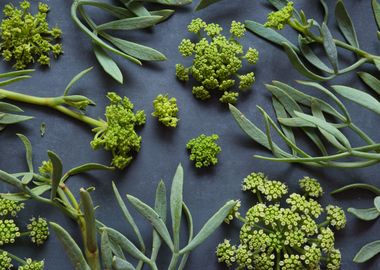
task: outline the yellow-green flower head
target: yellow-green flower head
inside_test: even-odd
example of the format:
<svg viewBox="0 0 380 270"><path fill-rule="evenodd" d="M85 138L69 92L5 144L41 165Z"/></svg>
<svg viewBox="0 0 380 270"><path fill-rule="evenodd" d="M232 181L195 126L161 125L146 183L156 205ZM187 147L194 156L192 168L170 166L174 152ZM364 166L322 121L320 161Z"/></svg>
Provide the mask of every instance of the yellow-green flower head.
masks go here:
<svg viewBox="0 0 380 270"><path fill-rule="evenodd" d="M44 268L44 261L35 261L29 258L27 260L26 258L26 263L23 265L18 267L18 270L43 270Z"/></svg>
<svg viewBox="0 0 380 270"><path fill-rule="evenodd" d="M8 253L9 252L3 251L1 252L0 253L0 269L3 270L8 270L12 268L14 266L11 264L12 260Z"/></svg>
<svg viewBox="0 0 380 270"><path fill-rule="evenodd" d="M41 245L48 239L49 235L49 231L48 224L46 220L42 218L37 218L37 219L33 217L30 221L31 222L27 225L27 229L29 230L31 241L37 245Z"/></svg>
<svg viewBox="0 0 380 270"><path fill-rule="evenodd" d="M333 231L328 227L324 227L320 228L320 233L318 236L319 241L320 239L321 244L320 244L323 251L323 252L327 253L334 248L334 244L335 240Z"/></svg>
<svg viewBox="0 0 380 270"><path fill-rule="evenodd" d="M231 34L236 37L239 38L243 37L246 31L244 24L240 23L242 22L232 21L230 31Z"/></svg>
<svg viewBox="0 0 380 270"><path fill-rule="evenodd" d="M263 253L253 254L253 264L255 267L251 266L246 268L248 269L273 270L273 269L275 265L275 256L276 255L272 254Z"/></svg>
<svg viewBox="0 0 380 270"><path fill-rule="evenodd" d="M102 127L98 127L93 130L96 133L91 143L92 149L98 149L102 147L106 150L111 151L113 156L112 163L114 166L120 169L124 168L132 161L134 153L139 152L141 145L141 137L135 131L136 127L143 125L146 120L145 112L142 110L135 112L133 111L134 105L127 97L122 98L114 92L109 92L107 96L111 103L106 108L105 116L107 120Z"/></svg>
<svg viewBox="0 0 380 270"><path fill-rule="evenodd" d="M283 195L287 194L288 190L287 186L283 183L279 181L266 181L263 185L258 188L261 193L266 197L266 200L270 201L277 200L281 199Z"/></svg>
<svg viewBox="0 0 380 270"><path fill-rule="evenodd" d="M254 253L244 245L239 245L239 246L236 251L236 260L242 269L250 269L249 266L251 266L253 263L253 255Z"/></svg>
<svg viewBox="0 0 380 270"><path fill-rule="evenodd" d="M202 100L209 99L211 97L210 92L206 90L203 86L194 86L192 90L193 95L197 98Z"/></svg>
<svg viewBox="0 0 380 270"><path fill-rule="evenodd" d="M290 270L299 269L303 269L303 265L301 260L300 255L296 254L284 254L284 256L283 260L280 261L279 264L282 270Z"/></svg>
<svg viewBox="0 0 380 270"><path fill-rule="evenodd" d="M328 254L328 258L327 267L325 267L329 270L339 270L341 265L341 254L339 250L337 249L332 249Z"/></svg>
<svg viewBox="0 0 380 270"><path fill-rule="evenodd" d="M223 29L219 24L211 23L209 24L208 24L204 27L204 31L206 32L209 37L213 37L220 34Z"/></svg>
<svg viewBox="0 0 380 270"><path fill-rule="evenodd" d="M300 230L291 230L289 231L285 231L284 234L285 237L284 244L291 247L299 248L307 242L308 240L304 232Z"/></svg>
<svg viewBox="0 0 380 270"><path fill-rule="evenodd" d="M47 161L42 161L41 166L37 169L39 169L39 173L44 176L48 176L51 175L51 174L53 170L53 166L51 161L50 159Z"/></svg>
<svg viewBox="0 0 380 270"><path fill-rule="evenodd" d="M240 81L239 85L239 89L244 90L245 90L251 87L255 81L255 74L252 72L251 72L244 75L240 75L239 77Z"/></svg>
<svg viewBox="0 0 380 270"><path fill-rule="evenodd" d="M261 172L257 173L254 172L244 178L242 185L242 190L245 191L250 191L253 193L257 193L257 192L259 189L259 187L263 186L266 181L268 181L267 177Z"/></svg>
<svg viewBox="0 0 380 270"><path fill-rule="evenodd" d="M244 57L248 62L250 64L256 64L259 59L259 54L258 50L250 47L247 51Z"/></svg>
<svg viewBox="0 0 380 270"><path fill-rule="evenodd" d="M291 207L292 211L299 211L304 214L313 216L314 218L318 218L321 214L323 210L322 206L316 201L312 199L307 199L303 196L299 194L295 193L293 193L288 197L286 201Z"/></svg>
<svg viewBox="0 0 380 270"><path fill-rule="evenodd" d="M0 43L0 50L5 61L15 61L14 67L17 69L24 69L29 63L38 62L42 65L50 65L50 52L52 52L55 57L63 53L61 44L53 44L56 39L60 37L61 30L58 27L50 29L46 20L49 9L48 5L41 3L40 2L38 8L39 10L37 14L33 15L29 12L30 6L30 2L26 1L20 2L20 9L10 4L6 5L3 10L5 17L2 21L0 27L1 42ZM57 32L59 29L59 35Z"/></svg>
<svg viewBox="0 0 380 270"><path fill-rule="evenodd" d="M190 160L194 161L196 168L208 167L212 165L216 165L218 161L217 155L221 152L221 148L216 142L219 138L219 136L215 134L208 136L202 134L197 137L190 140L187 144L187 149L190 150Z"/></svg>
<svg viewBox="0 0 380 270"><path fill-rule="evenodd" d="M294 3L290 1L291 2L288 2L286 6L285 6L281 9L275 12L272 12L268 14L267 21L264 25L264 26L272 28L279 30L283 29L293 15L294 7Z"/></svg>
<svg viewBox="0 0 380 270"><path fill-rule="evenodd" d="M317 198L322 196L323 194L323 190L320 184L316 179L308 177L305 176L305 177L299 180L299 185L308 196Z"/></svg>
<svg viewBox="0 0 380 270"><path fill-rule="evenodd" d="M188 81L189 79L189 69L184 66L181 64L176 64L176 75L179 80L184 81Z"/></svg>
<svg viewBox="0 0 380 270"><path fill-rule="evenodd" d="M198 18L197 19L193 19L190 24L189 24L187 28L189 32L191 32L197 34L205 27L206 27L206 24L202 19Z"/></svg>
<svg viewBox="0 0 380 270"><path fill-rule="evenodd" d="M188 39L183 39L180 44L178 48L180 53L185 57L192 55L195 49L195 44L193 43Z"/></svg>
<svg viewBox="0 0 380 270"><path fill-rule="evenodd" d="M346 217L343 209L337 206L329 205L326 207L327 215L327 221L329 221L330 225L335 228L339 230L344 228L346 224Z"/></svg>
<svg viewBox="0 0 380 270"><path fill-rule="evenodd" d="M235 104L237 103L237 99L239 95L239 93L230 91L225 91L219 100L220 102L225 103Z"/></svg>
<svg viewBox="0 0 380 270"><path fill-rule="evenodd" d="M307 245L304 248L305 252L304 255L301 255L301 258L304 262L308 269L318 269L320 264L320 261L322 257L322 253L320 249L318 248L316 244L312 244L311 246Z"/></svg>
<svg viewBox="0 0 380 270"><path fill-rule="evenodd" d="M0 216L5 216L9 215L14 217L15 216L16 216L18 212L19 212L23 209L25 204L21 202L14 201L6 199L0 199Z"/></svg>
<svg viewBox="0 0 380 270"><path fill-rule="evenodd" d="M166 126L171 127L176 127L179 120L177 116L179 110L178 108L176 99L173 97L169 99L167 95L161 95L161 94L157 96L153 102L154 111L151 116L157 117L160 122Z"/></svg>
<svg viewBox="0 0 380 270"><path fill-rule="evenodd" d="M224 263L229 267L230 267L235 263L236 259L236 246L232 245L231 245L229 240L224 240L224 242L219 244L217 247L216 251L216 255L220 263Z"/></svg>
<svg viewBox="0 0 380 270"><path fill-rule="evenodd" d="M240 215L239 210L241 206L241 204L240 200L237 200L234 207L232 208L227 216L224 221L225 223L229 224L234 218L235 217L239 216Z"/></svg>
<svg viewBox="0 0 380 270"><path fill-rule="evenodd" d="M11 244L15 242L16 238L20 237L20 234L19 229L15 223L14 220L8 219L2 219L4 220L0 220L0 246L4 245L5 244Z"/></svg>

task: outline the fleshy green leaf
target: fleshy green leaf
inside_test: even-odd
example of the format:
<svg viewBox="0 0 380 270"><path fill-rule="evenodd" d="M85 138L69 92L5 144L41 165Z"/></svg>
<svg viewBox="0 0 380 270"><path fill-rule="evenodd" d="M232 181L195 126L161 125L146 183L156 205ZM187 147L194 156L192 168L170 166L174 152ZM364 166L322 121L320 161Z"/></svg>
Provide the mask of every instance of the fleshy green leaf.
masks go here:
<svg viewBox="0 0 380 270"><path fill-rule="evenodd" d="M132 264L125 260L115 256L113 259L112 264L112 269L115 270L135 270L134 266Z"/></svg>
<svg viewBox="0 0 380 270"><path fill-rule="evenodd" d="M380 5L378 1L376 0L372 0L372 8L374 15L377 26L380 31Z"/></svg>
<svg viewBox="0 0 380 270"><path fill-rule="evenodd" d="M103 48L94 43L93 46L94 52L97 59L104 71L117 81L122 84L123 82L123 76L119 68L113 59L107 54Z"/></svg>
<svg viewBox="0 0 380 270"><path fill-rule="evenodd" d="M166 222L167 208L166 191L166 187L163 181L161 180L158 185L156 190L155 205L155 209L156 213L160 216L164 223ZM161 246L161 239L159 235L155 229L153 230L152 251L151 258L154 262L156 260L158 253L159 250Z"/></svg>
<svg viewBox="0 0 380 270"><path fill-rule="evenodd" d="M161 9L163 10L159 10L149 11L152 16L160 16L162 17L160 21L161 22L165 21L166 20L174 14L175 10L169 9Z"/></svg>
<svg viewBox="0 0 380 270"><path fill-rule="evenodd" d="M30 116L25 116L13 114L6 114L1 117L0 118L0 123L1 125L5 125L14 124L29 120L35 118Z"/></svg>
<svg viewBox="0 0 380 270"><path fill-rule="evenodd" d="M170 202L171 216L172 220L173 238L175 252L177 252L179 248L180 227L181 223L182 214L183 194L183 169L180 163L175 173L173 180L171 189Z"/></svg>
<svg viewBox="0 0 380 270"><path fill-rule="evenodd" d="M332 34L325 23L323 23L320 29L323 39L323 45L329 60L332 65L335 72L336 74L338 71L338 55L336 46L333 40Z"/></svg>
<svg viewBox="0 0 380 270"><path fill-rule="evenodd" d="M102 164L96 163L87 163L73 168L69 170L66 174L70 176L95 170L114 170L114 167L110 167Z"/></svg>
<svg viewBox="0 0 380 270"><path fill-rule="evenodd" d="M2 81L0 81L0 85L1 87L4 86L8 85L15 82L23 80L30 78L31 78L31 76L25 75L24 76L20 76L6 80Z"/></svg>
<svg viewBox="0 0 380 270"><path fill-rule="evenodd" d="M131 30L147 28L153 26L159 22L162 18L161 16L142 16L140 17L135 17L118 20L113 21L102 24L97 26L97 30L99 31L108 30Z"/></svg>
<svg viewBox="0 0 380 270"><path fill-rule="evenodd" d="M207 7L210 5L211 5L220 1L222 0L199 0L199 2L196 7L195 10L196 11L198 11Z"/></svg>
<svg viewBox="0 0 380 270"><path fill-rule="evenodd" d="M283 46L283 42L289 45L294 51L299 52L299 49L287 39L283 36L274 30L270 28L268 28L261 24L254 21L251 21L247 20L246 22L245 20L245 25L248 30L265 39L280 46Z"/></svg>
<svg viewBox="0 0 380 270"><path fill-rule="evenodd" d="M328 7L325 1L326 0L320 0L320 2L322 6L324 13L324 15L323 22L327 24L328 22L329 12Z"/></svg>
<svg viewBox="0 0 380 270"><path fill-rule="evenodd" d="M182 249L181 248L180 254L183 254L191 251L201 244L204 241L221 225L231 210L236 204L236 203L237 202L232 200L228 202L213 215L205 224L199 232L190 242L187 246Z"/></svg>
<svg viewBox="0 0 380 270"><path fill-rule="evenodd" d="M90 195L88 191L82 188L80 190L80 202L83 210L83 214L85 222L86 232L86 241L85 245L87 250L92 253L94 253L98 252L97 239L97 233L95 219L94 206Z"/></svg>
<svg viewBox="0 0 380 270"><path fill-rule="evenodd" d="M193 219L191 213L189 209L186 205L187 204L183 203L183 211L185 215L187 223L188 229L188 243L190 243L193 238L194 228L193 223ZM190 252L183 254L180 264L180 265L178 269L184 269L188 259Z"/></svg>
<svg viewBox="0 0 380 270"><path fill-rule="evenodd" d="M34 69L26 69L24 70L12 71L10 72L0 73L0 78L15 77L17 76L28 75L34 72L36 70Z"/></svg>
<svg viewBox="0 0 380 270"><path fill-rule="evenodd" d="M355 256L353 260L356 263L362 263L367 261L372 258L380 252L380 240L378 240L367 244L361 248L357 254Z"/></svg>
<svg viewBox="0 0 380 270"><path fill-rule="evenodd" d="M268 0L268 2L270 2L275 8L279 10L280 9L287 5L287 2L289 1L285 0Z"/></svg>
<svg viewBox="0 0 380 270"><path fill-rule="evenodd" d="M159 4L171 6L181 6L186 5L192 3L192 0L144 0L144 2L149 2ZM219 1L221 0L216 0Z"/></svg>
<svg viewBox="0 0 380 270"><path fill-rule="evenodd" d="M3 113L15 113L22 112L24 111L20 108L12 104L4 102L0 102L0 112Z"/></svg>
<svg viewBox="0 0 380 270"><path fill-rule="evenodd" d="M352 214L356 217L362 220L368 221L373 220L379 217L380 213L375 209L377 208L359 209L354 208L350 208L346 211Z"/></svg>
<svg viewBox="0 0 380 270"><path fill-rule="evenodd" d="M380 213L380 196L376 196L378 197L375 197L374 201L374 205L377 211Z"/></svg>
<svg viewBox="0 0 380 270"><path fill-rule="evenodd" d="M18 201L24 201L30 199L30 195L27 194L23 192L19 192L21 193L0 193L0 198L9 199L9 200ZM39 196L46 192L46 191L50 190L51 186L49 185L40 185L42 186L38 186L30 190L34 195Z"/></svg>
<svg viewBox="0 0 380 270"><path fill-rule="evenodd" d="M71 81L70 81L66 87L63 95L66 96L73 85L85 75L93 69L93 67L89 67L91 68L88 68L82 71L73 77Z"/></svg>
<svg viewBox="0 0 380 270"><path fill-rule="evenodd" d="M363 80L363 82L378 94L380 95L380 80L375 77L372 75L368 73L364 72L357 72L358 76Z"/></svg>
<svg viewBox="0 0 380 270"><path fill-rule="evenodd" d="M104 265L105 269L110 270L112 269L112 264L113 258L111 246L109 239L108 234L106 230L103 230L101 234L101 253L102 261Z"/></svg>
<svg viewBox="0 0 380 270"><path fill-rule="evenodd" d="M26 159L28 167L30 174L26 174L23 178L22 182L24 183L22 184L28 184L33 178L33 173L34 169L33 169L32 150L32 146L30 140L25 136L21 134L17 134L17 135L23 143L25 147L26 155Z"/></svg>
<svg viewBox="0 0 380 270"><path fill-rule="evenodd" d="M85 3L86 6L94 6L103 10L116 17L120 19L125 18L136 16L134 14L127 9L106 3L101 2L97 1L92 1L86 0Z"/></svg>
<svg viewBox="0 0 380 270"><path fill-rule="evenodd" d="M62 245L73 265L75 270L91 270L86 261L80 248L79 247L67 231L62 227L56 223L52 222L49 223L51 227L55 232Z"/></svg>
<svg viewBox="0 0 380 270"><path fill-rule="evenodd" d="M350 100L378 114L380 114L380 102L378 102L375 98L368 94L362 91L350 87L338 85L331 86L337 93Z"/></svg>
<svg viewBox="0 0 380 270"><path fill-rule="evenodd" d="M48 151L48 156L52 163L53 171L52 170L51 183L51 200L52 200L56 197L58 186L59 188L60 181L62 177L62 162L58 155L55 153L51 151Z"/></svg>
<svg viewBox="0 0 380 270"><path fill-rule="evenodd" d="M359 48L359 43L357 37L356 32L351 19L346 9L342 0L338 0L336 4L335 15L337 22L339 28L343 35L346 39L348 43L357 48Z"/></svg>
<svg viewBox="0 0 380 270"><path fill-rule="evenodd" d="M21 181L15 177L8 173L4 171L0 170L0 180L8 184L18 188L18 189L23 190L23 185Z"/></svg>
<svg viewBox="0 0 380 270"><path fill-rule="evenodd" d="M166 57L160 52L152 48L132 42L122 39L114 37L107 35L107 39L113 44L121 50L126 53L141 60L152 61L162 61L166 60Z"/></svg>
<svg viewBox="0 0 380 270"><path fill-rule="evenodd" d="M380 189L373 185L362 183L354 183L356 184L352 184L344 186L331 192L332 195L335 194L349 190L354 189L362 189L370 191L374 193L375 194L380 196Z"/></svg>
<svg viewBox="0 0 380 270"><path fill-rule="evenodd" d="M175 250L174 249L173 241L171 240L169 232L166 226L160 217L151 207L147 205L137 198L133 196L129 195L127 195L127 197L131 204L135 207L137 211L149 221L155 229L160 235L163 241L167 244L171 251Z"/></svg>
<svg viewBox="0 0 380 270"><path fill-rule="evenodd" d="M317 68L323 71L331 74L335 72L330 68L323 62L320 59L313 51L310 47L304 40L300 34L298 40L299 41L299 45L302 55L313 65Z"/></svg>

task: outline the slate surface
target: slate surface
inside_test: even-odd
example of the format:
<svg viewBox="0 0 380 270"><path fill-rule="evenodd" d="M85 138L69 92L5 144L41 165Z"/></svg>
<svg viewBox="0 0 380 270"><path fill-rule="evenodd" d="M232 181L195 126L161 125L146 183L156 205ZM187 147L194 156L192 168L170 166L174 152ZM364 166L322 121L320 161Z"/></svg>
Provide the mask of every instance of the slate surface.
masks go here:
<svg viewBox="0 0 380 270"><path fill-rule="evenodd" d="M127 82L121 86L104 74L95 61L88 39L71 21L69 11L71 1L48 1L51 7L50 22L60 26L64 33L63 41L65 53L58 61L53 61L50 69L38 68L32 79L11 86L16 91L43 96L60 95L66 85L75 74L92 65L95 69L72 89L72 93L84 94L97 102L97 106L88 110L88 114L94 117L102 116L107 102L104 94L108 91L115 91L130 98L134 103L136 109L145 109L148 115L152 112L152 101L157 94L166 93L178 99L181 120L178 128L174 130L163 127L153 118L148 116L147 122L140 132L143 138L142 148L132 164L125 171L92 173L71 179L69 185L76 194L80 187L97 186L92 198L100 206L96 216L104 222L130 235L130 231L121 217L111 191L111 181L115 180L121 192L135 195L149 203L153 203L156 184L162 178L169 186L177 164L182 162L185 172L185 191L184 198L194 215L196 232L210 216L227 200L233 198L242 199L246 209L252 202L252 198L240 190L241 179L253 171L263 171L272 178L286 181L291 188L296 188L298 179L305 175L320 179L326 192L325 202L338 204L345 208L352 206L365 208L371 205L371 195L364 192L353 192L333 198L328 195L330 191L345 184L358 181L377 183L379 175L379 165L359 170L313 169L297 165L279 164L252 159L253 153L268 154L248 139L237 126L228 111L214 100L204 103L193 98L190 90L192 86L179 83L174 76L174 64L183 61L176 49L182 38L192 36L186 32L186 26L191 19L199 16L209 22L217 22L226 27L233 19L242 21L252 19L263 22L269 9L262 1L241 0L237 1L224 1L196 14L191 10L195 5L179 9L171 19L149 31L127 34L131 39L159 49L169 58L166 62L136 66L123 59L118 58ZM0 168L10 172L18 172L26 169L23 146L14 133L24 133L32 141L36 166L47 158L46 151L50 149L61 155L66 170L86 162L109 163L109 154L101 151L93 152L88 144L93 136L88 126L46 109L22 105L26 113L35 116L34 120L9 128L0 134L1 145ZM288 59L281 50L248 33L243 40L244 45L256 47L260 52L260 60L255 69L257 81L252 92L241 99L238 108L256 122L262 123L256 104L271 112L270 96L262 85L274 79L290 83L294 80L304 78L291 68ZM352 263L352 258L361 245L379 238L377 222L360 222L348 214L348 228L336 234L337 244L343 254L343 270L365 269L379 269L380 257L368 264L359 266ZM219 165L209 170L196 170L188 159L185 144L191 138L203 133L208 134L219 133L222 150ZM370 1L345 1L356 25L361 46L372 52L379 53L376 29L370 8ZM214 255L215 246L226 237L233 239L238 235L238 225L222 227L200 247L193 252L189 260L187 269L225 269L218 264ZM47 244L40 248L11 247L13 251L22 257L46 258L46 269L63 270L73 269L56 237L53 233ZM21 216L26 221L29 214L40 215L57 222L66 228L78 239L78 232L74 224L55 209L32 202ZM379 117L352 104L347 104L355 120L375 138L379 139L377 123ZM296 4L313 16L321 11L317 1ZM334 81L357 87L363 87L355 75L351 74ZM151 236L150 226L133 211L148 243ZM164 269L170 259L165 250L160 257L159 269ZM46 135L41 139L39 131L41 122L46 122ZM0 183L0 191L8 191L9 187ZM9 70L9 66L3 63L0 67L2 71ZM330 21L333 28L336 22Z"/></svg>

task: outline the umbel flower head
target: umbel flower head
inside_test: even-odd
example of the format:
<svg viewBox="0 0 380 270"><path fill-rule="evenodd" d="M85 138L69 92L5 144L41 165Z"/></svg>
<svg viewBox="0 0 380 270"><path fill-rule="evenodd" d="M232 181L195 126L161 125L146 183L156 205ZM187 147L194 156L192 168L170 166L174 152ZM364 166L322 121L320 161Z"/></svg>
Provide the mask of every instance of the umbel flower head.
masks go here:
<svg viewBox="0 0 380 270"><path fill-rule="evenodd" d="M177 114L179 110L178 108L176 99L174 97L170 98L166 95L161 95L161 94L157 96L153 102L154 111L151 116L157 117L159 122L160 122L166 126L171 127L176 127L179 120L177 116Z"/></svg>
<svg viewBox="0 0 380 270"><path fill-rule="evenodd" d="M189 39L183 39L178 48L180 53L185 57L193 57L192 66L186 67L182 64L176 64L176 75L179 80L184 81L189 81L190 75L200 84L193 86L192 93L198 99L205 100L211 98L211 92L219 92L220 97L219 101L223 103L236 103L239 95L238 90L245 90L250 88L253 84L255 80L254 72L250 72L246 74L239 74L240 69L243 67L243 60L246 59L249 64L255 64L258 60L258 51L250 47L245 53L242 45L237 40L245 35L245 28L242 23L234 21L231 24L230 31L231 37L227 37L221 34L223 30L220 25L213 23L208 24L198 18L193 20L188 26L188 31L201 36L200 40L196 44ZM236 89L231 89L237 84Z"/></svg>
<svg viewBox="0 0 380 270"><path fill-rule="evenodd" d="M44 261L35 261L30 258L28 258L27 260L26 258L26 263L23 265L18 267L18 270L43 270L44 268Z"/></svg>
<svg viewBox="0 0 380 270"><path fill-rule="evenodd" d="M114 92L109 92L107 96L111 103L106 108L105 116L107 121L102 126L92 129L96 133L90 145L95 149L102 147L107 150L112 152L113 157L112 164L121 170L132 161L134 153L139 151L141 146L141 137L135 131L136 127L143 125L146 120L145 112L142 110L135 112L133 111L134 105L127 97L122 98Z"/></svg>
<svg viewBox="0 0 380 270"><path fill-rule="evenodd" d="M58 27L50 28L47 19L47 12L50 10L47 4L39 3L37 14L33 15L29 12L30 7L30 3L26 0L20 3L20 8L15 7L11 4L6 4L3 10L4 16L0 26L0 36L1 34L0 50L5 61L15 61L14 67L17 69L24 69L27 65L36 61L42 65L50 65L50 56L51 52L56 57L63 53L62 45L58 43L52 43L61 36L61 31Z"/></svg>
<svg viewBox="0 0 380 270"><path fill-rule="evenodd" d="M0 200L0 216L9 216L7 215L13 216L13 217L17 215L17 213L21 211L24 207L24 203L23 203L2 198Z"/></svg>
<svg viewBox="0 0 380 270"><path fill-rule="evenodd" d="M15 242L16 238L20 237L21 233L20 235L19 227L15 224L14 220L10 219L2 219L4 220L0 220L0 246L7 244L11 244Z"/></svg>
<svg viewBox="0 0 380 270"><path fill-rule="evenodd" d="M219 136L215 134L208 136L202 134L197 137L190 140L187 144L187 149L190 150L190 160L194 161L196 168L208 167L212 165L216 165L218 161L217 155L221 152L221 148L216 142L219 138Z"/></svg>
<svg viewBox="0 0 380 270"><path fill-rule="evenodd" d="M9 252L3 251L1 252L0 253L0 269L3 270L7 270L12 268L13 266L11 262L12 262L12 260L8 253Z"/></svg>
<svg viewBox="0 0 380 270"><path fill-rule="evenodd" d="M238 269L244 269L267 270L271 269L298 270L313 270L325 268L331 270L340 270L341 255L334 245L335 240L333 229L343 229L346 222L343 210L339 207L330 205L325 208L327 213L325 219L321 219L324 209L317 201L309 197L310 190L305 188L305 183L311 183L309 178L304 178L300 183L301 188L305 190L306 194L291 193L287 198L283 198L288 192L287 186L278 181L269 180L263 173L252 173L244 179L242 187L244 191L248 191L255 195L259 202L251 207L244 216L240 215L235 215L243 223L240 232L240 241L236 246L227 240L217 246L216 254L220 263L225 263L227 267ZM230 223L234 215L230 215L228 221ZM312 187L317 187L313 178Z"/></svg>
<svg viewBox="0 0 380 270"><path fill-rule="evenodd" d="M292 1L288 1L286 6L285 6L281 9L275 12L272 12L268 14L267 21L264 25L264 26L272 28L279 30L283 29L290 19L292 18L294 9L294 4Z"/></svg>
<svg viewBox="0 0 380 270"><path fill-rule="evenodd" d="M27 225L27 229L29 230L31 241L37 245L41 245L48 239L49 235L49 230L47 221L43 218L34 218L34 217L29 221L31 222Z"/></svg>

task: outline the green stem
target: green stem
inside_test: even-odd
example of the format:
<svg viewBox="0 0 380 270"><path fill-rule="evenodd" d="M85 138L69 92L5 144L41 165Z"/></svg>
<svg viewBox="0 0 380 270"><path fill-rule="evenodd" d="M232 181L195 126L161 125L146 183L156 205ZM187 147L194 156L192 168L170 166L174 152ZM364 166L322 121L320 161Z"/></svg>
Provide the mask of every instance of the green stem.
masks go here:
<svg viewBox="0 0 380 270"><path fill-rule="evenodd" d="M36 105L40 106L49 107L56 110L61 112L66 115L81 121L95 127L99 127L104 126L103 122L84 115L80 113L73 111L62 105L65 104L63 97L39 97L18 93L3 89L0 89L0 96L4 96L6 98L10 100Z"/></svg>
<svg viewBox="0 0 380 270"><path fill-rule="evenodd" d="M12 254L7 251L0 249L0 251L1 253L6 252L9 257L15 260L21 264L23 265L26 264L26 261L20 258L15 255Z"/></svg>
<svg viewBox="0 0 380 270"><path fill-rule="evenodd" d="M179 259L179 254L177 253L173 253L171 261L169 265L168 270L175 270Z"/></svg>

